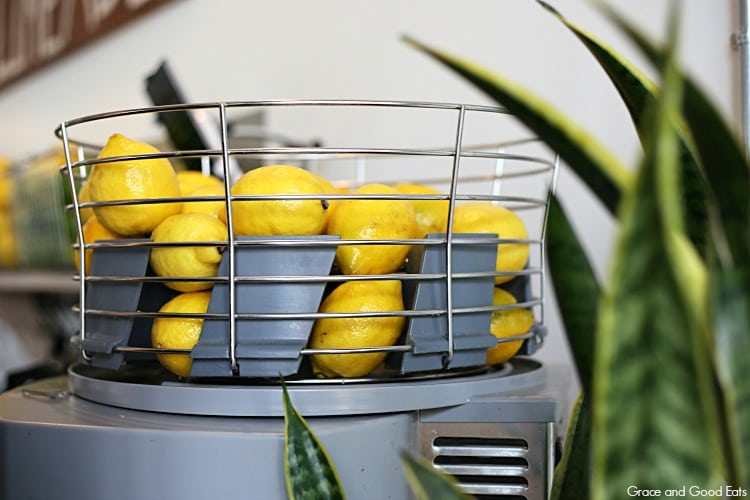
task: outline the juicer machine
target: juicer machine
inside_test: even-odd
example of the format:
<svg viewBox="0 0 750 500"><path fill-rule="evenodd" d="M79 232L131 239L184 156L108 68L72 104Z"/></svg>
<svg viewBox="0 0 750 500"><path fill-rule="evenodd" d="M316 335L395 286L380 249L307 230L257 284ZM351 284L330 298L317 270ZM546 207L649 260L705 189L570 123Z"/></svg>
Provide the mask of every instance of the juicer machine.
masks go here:
<svg viewBox="0 0 750 500"><path fill-rule="evenodd" d="M398 198L444 200L451 212L457 204L476 201L497 203L519 212L529 230L529 239L508 241L495 235L438 233L417 239L375 241L379 244L410 244L408 265L387 278L403 280L404 295L405 330L396 345L344 350L317 350L306 347L311 325L326 315L317 311L322 296L347 277L335 273L334 256L338 245L360 243L335 237L235 237L228 233L199 343L191 350L160 350L150 346L149 328L171 293L148 267L149 238L83 243L94 251L89 275L79 276L80 361L69 368L67 375L37 381L0 394L0 499L129 499L286 498L283 468L284 429L281 378L285 381L292 401L328 450L349 499L412 499L400 460L403 452L421 456L456 478L463 489L479 499L536 500L547 498L554 462L560 381L532 356L544 344L544 239L548 202L557 171L556 158L531 138L482 142L488 130L505 136L523 131L503 108L436 103L376 101L253 101L169 105L104 113L64 122L57 130L67 153L62 172L76 190L94 165L108 165L95 157L107 133L120 130L147 130L163 114L199 111L212 115L220 133L219 144L196 150L161 148L158 155L176 163L186 158L199 159L206 170L218 164L225 170L226 193L230 195L230 159L252 158L267 163L304 163L306 169L329 174L343 186L413 180L438 186L444 195L406 195ZM375 123L387 130L383 139L349 137L344 126L329 134L328 146L241 146L230 133L232 116L264 109L280 124L308 127L323 136L322 124ZM386 352L386 362L367 377L324 379L312 375L310 356L346 352ZM488 330L493 310L531 308L537 321L524 336L498 340ZM531 249L527 267L511 272L494 269L498 244L526 243ZM193 360L192 376L182 379L162 369L154 354L187 353ZM520 351L507 362L487 366L486 350L504 341L523 341ZM518 304L492 305L496 277L510 275L503 285L518 299ZM71 207L81 235L81 210L98 205L76 199ZM435 130L433 145L407 135L417 130ZM358 197L342 191L332 199Z"/></svg>

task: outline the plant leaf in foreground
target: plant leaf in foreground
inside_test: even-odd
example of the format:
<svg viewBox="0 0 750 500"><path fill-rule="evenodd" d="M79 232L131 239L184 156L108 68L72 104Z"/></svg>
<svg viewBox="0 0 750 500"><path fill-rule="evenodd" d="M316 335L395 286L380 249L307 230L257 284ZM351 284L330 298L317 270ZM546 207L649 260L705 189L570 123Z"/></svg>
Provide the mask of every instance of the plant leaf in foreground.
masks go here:
<svg viewBox="0 0 750 500"><path fill-rule="evenodd" d="M556 466L549 500L590 500L591 459L592 413L591 396L583 392L579 396L573 408L565 437L565 444L560 462Z"/></svg>
<svg viewBox="0 0 750 500"><path fill-rule="evenodd" d="M343 500L345 496L335 469L329 457L309 426L293 406L284 382L282 382L285 416L285 443L284 456L285 478L289 500Z"/></svg>
<svg viewBox="0 0 750 500"><path fill-rule="evenodd" d="M704 488L715 487L719 472L715 443L718 422L710 404L710 351L707 347L705 308L705 271L685 236L679 193L678 142L674 125L681 96L679 76L669 56L664 71L664 88L654 106L649 107L644 123L647 128L644 158L633 191L628 193L623 203L621 230L614 261L611 290L604 294L598 329L594 417L594 468L592 494L594 498L622 498L632 484L641 489L679 490L687 483Z"/></svg>
<svg viewBox="0 0 750 500"><path fill-rule="evenodd" d="M524 88L480 66L447 53L435 49L406 36L406 41L416 48L429 55L465 78L509 111L558 154L567 164L589 187L612 213L616 212L622 192L632 184L632 173L621 164L612 154L587 132L562 114L552 106L534 95Z"/></svg>
<svg viewBox="0 0 750 500"><path fill-rule="evenodd" d="M699 153L708 184L713 208L709 222L714 252L709 261L709 286L715 350L715 365L723 398L726 425L724 442L728 450L728 481L732 486L750 487L750 379L750 360L746 354L750 346L750 239L750 165L738 138L706 95L690 77L685 76L685 96L682 106L682 111ZM636 44L651 61L657 64L665 57L660 50L632 25L610 8L605 8L606 13Z"/></svg>
<svg viewBox="0 0 750 500"><path fill-rule="evenodd" d="M629 61L605 43L570 21L550 5L542 0L536 1L558 18L583 44L597 61L608 76L625 104L642 142L644 131L642 126L644 110L655 101L659 91L655 83ZM704 254L708 229L706 181L690 134L682 123L677 123L677 131L680 141L681 186L682 190L685 224L688 236L695 246Z"/></svg>
<svg viewBox="0 0 750 500"><path fill-rule="evenodd" d="M549 271L564 328L574 359L579 378L584 392L591 394L592 389L595 342L595 334L600 294L600 287L590 263L569 221L565 212L556 196L552 196L550 201L546 240L545 240Z"/></svg>
<svg viewBox="0 0 750 500"><path fill-rule="evenodd" d="M730 485L747 489L750 485L750 357L748 353L750 349L750 290L750 270L746 265L744 268L722 269L718 264L711 270L710 283L711 308L715 318L714 329L716 344L718 372L725 404L727 427L727 444L729 448L730 476L728 480Z"/></svg>
<svg viewBox="0 0 750 500"><path fill-rule="evenodd" d="M417 499L422 500L469 500L469 496L461 491L453 478L433 467L432 464L421 458L414 457L406 453L402 453L402 460L406 477L409 484Z"/></svg>

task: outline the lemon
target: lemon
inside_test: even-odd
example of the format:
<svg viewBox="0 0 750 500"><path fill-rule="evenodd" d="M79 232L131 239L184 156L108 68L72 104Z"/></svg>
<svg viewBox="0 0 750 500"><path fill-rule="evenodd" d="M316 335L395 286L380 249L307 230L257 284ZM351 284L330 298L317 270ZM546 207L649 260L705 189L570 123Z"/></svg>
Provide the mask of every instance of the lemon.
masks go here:
<svg viewBox="0 0 750 500"><path fill-rule="evenodd" d="M447 226L449 203L447 200L409 200L414 209L420 232L422 236L432 233L445 233ZM443 194L439 190L425 185L413 183L401 183L393 186L400 192L406 194Z"/></svg>
<svg viewBox="0 0 750 500"><path fill-rule="evenodd" d="M97 202L150 199L169 197L179 197L181 193L176 175L169 161L165 158L158 159L139 159L97 164L89 178L89 192L91 200ZM102 206L95 207L94 211L101 223L111 231L124 236L145 235L149 233L165 218L180 212L180 204L172 202ZM150 145L132 140L120 134L113 134L99 154L98 158L159 153L157 149Z"/></svg>
<svg viewBox="0 0 750 500"><path fill-rule="evenodd" d="M363 240L382 239L407 239L419 237L419 230L413 207L408 201L397 199L344 199L339 202L329 221L327 232L332 235L339 235L343 239L359 239ZM336 253L336 261L343 274L357 275L366 274L384 274L394 272L404 263L409 251L410 245L387 244L372 244L370 245L340 245ZM398 191L392 187L382 184L367 184L353 191L354 194L384 194L399 195Z"/></svg>
<svg viewBox="0 0 750 500"><path fill-rule="evenodd" d="M319 181L322 186L326 194L335 193L337 189L329 180L320 174L316 174L311 172L311 174Z"/></svg>
<svg viewBox="0 0 750 500"><path fill-rule="evenodd" d="M152 346L156 348L171 349L192 349L197 343L200 337L204 320L200 318L182 318L165 316L156 318L153 323L151 333ZM159 313L179 313L202 314L206 313L210 301L211 293L207 291L183 293L171 299L160 308ZM189 377L192 365L192 359L186 354L157 354L157 359L167 370L181 377Z"/></svg>
<svg viewBox="0 0 750 500"><path fill-rule="evenodd" d="M457 206L454 212L453 233L484 233L497 234L500 239L528 239L528 233L524 223L517 214L506 208L486 202L477 202ZM496 271L514 272L524 268L528 260L529 254L529 245L525 243L500 243L498 247L496 265ZM514 275L495 277L495 283L499 284L512 280Z"/></svg>
<svg viewBox="0 0 750 500"><path fill-rule="evenodd" d="M12 187L12 179L11 162L9 158L0 155L0 208L6 208L11 205Z"/></svg>
<svg viewBox="0 0 750 500"><path fill-rule="evenodd" d="M219 178L213 175L205 175L199 171L191 170L181 170L176 172L176 174L180 190L183 195L187 195L199 187L208 186L223 186L223 181Z"/></svg>
<svg viewBox="0 0 750 500"><path fill-rule="evenodd" d="M500 339L522 335L527 333L534 324L534 314L529 309L514 309L493 310L491 318L491 332L496 338ZM523 344L523 340L500 342L494 347L488 349L486 360L487 364L498 364L506 361L516 354ZM496 287L493 296L493 306L517 304L515 297L504 289Z"/></svg>
<svg viewBox="0 0 750 500"><path fill-rule="evenodd" d="M236 200L232 202L234 231L236 235L261 235L265 236L276 235L313 235L322 233L326 225L328 201L316 199L301 200L295 199L279 200ZM301 168L287 165L270 165L251 170L242 175L232 186L231 194L235 196L254 195L322 195L325 189L313 174ZM226 222L226 213L221 213L220 218Z"/></svg>
<svg viewBox="0 0 750 500"><path fill-rule="evenodd" d="M79 204L86 203L91 201L89 189L89 183L86 179L81 185L77 194L77 199ZM88 221L94 213L92 208L83 208L79 210L82 223L84 223Z"/></svg>
<svg viewBox="0 0 750 500"><path fill-rule="evenodd" d="M398 340L405 323L404 316L392 316L388 317L358 317L324 318L316 320L309 341L309 347L315 349L353 348L391 346ZM382 281L352 281L343 283L326 297L320 307L319 313L345 313L403 311L403 303L401 282L397 280L386 280ZM312 356L312 363L315 373L327 377L360 377L370 374L385 358L388 353L382 352L370 353L321 354Z"/></svg>
<svg viewBox="0 0 750 500"><path fill-rule="evenodd" d="M12 191L11 161L6 157L0 155L0 267L7 268L17 267L18 261L18 255L16 245L16 239L10 210Z"/></svg>
<svg viewBox="0 0 750 500"><path fill-rule="evenodd" d="M318 174L313 174L319 182L323 188L323 194L336 194L338 193L337 189L329 180L322 176ZM328 200L328 207L326 211L326 221L324 227L320 232L326 232L329 220L333 213L337 205L339 200Z"/></svg>
<svg viewBox="0 0 750 500"><path fill-rule="evenodd" d="M222 257L222 250L217 245L189 246L188 242L221 242L227 240L227 226L213 215L202 213L175 214L167 218L154 229L150 238L156 243L175 243L179 245L156 246L151 250L150 259L151 267L156 275L167 278L176 277L215 277ZM208 289L213 285L211 281L174 281L164 283L169 287L180 292L192 292Z"/></svg>
<svg viewBox="0 0 750 500"><path fill-rule="evenodd" d="M216 217L219 217L221 213L225 212L225 189L223 184L210 184L212 185L199 186L192 191L186 194L192 196L221 197L221 200L184 201L182 205L182 213L207 213Z"/></svg>
<svg viewBox="0 0 750 500"><path fill-rule="evenodd" d="M12 268L18 266L18 252L16 246L16 239L10 211L0 208L0 267L5 268Z"/></svg>
<svg viewBox="0 0 750 500"><path fill-rule="evenodd" d="M84 243L92 243L99 240L113 240L120 239L122 236L113 233L101 224L95 215L88 219L82 228ZM89 275L91 266L93 251L92 247L85 250L85 275ZM77 271L80 272L80 249L76 249L74 257L74 261Z"/></svg>

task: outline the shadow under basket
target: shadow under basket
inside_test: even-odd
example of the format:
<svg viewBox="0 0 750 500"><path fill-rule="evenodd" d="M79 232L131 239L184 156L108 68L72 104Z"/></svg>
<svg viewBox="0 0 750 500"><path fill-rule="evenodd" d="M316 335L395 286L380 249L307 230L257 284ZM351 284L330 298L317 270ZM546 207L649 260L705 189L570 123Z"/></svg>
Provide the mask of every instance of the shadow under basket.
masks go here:
<svg viewBox="0 0 750 500"><path fill-rule="evenodd" d="M227 280L214 283L200 339L192 350L191 377L287 377L300 374L306 370L302 351L306 346L321 302L325 294L335 255L337 236L294 237L289 245L283 243L284 237L273 237L282 244L266 244L267 237L238 237L234 252L235 354L238 371L233 373L230 351L230 286ZM453 240L452 255L452 356L448 357L449 348L446 277L446 260L445 244L413 245L406 270L408 274L424 274L424 278L403 280L405 310L411 312L399 342L410 347L409 351L389 352L385 366L399 375L485 365L487 349L496 345L497 340L490 332L490 326L497 244L496 235L462 234ZM137 279L154 275L149 266L150 247L146 245L97 246L92 255L91 278L86 284L84 349L94 367L118 370L125 360L156 362L153 353L119 347L151 348L151 326L160 308L177 293L159 282ZM503 285L521 301L530 296L529 278L520 276ZM545 331L541 325L534 324L535 335L524 342L520 354L532 354L539 346ZM229 254L225 251L218 272L219 277L229 277ZM431 234L430 239L445 239L445 234ZM461 244L461 239L470 239L471 243Z"/></svg>

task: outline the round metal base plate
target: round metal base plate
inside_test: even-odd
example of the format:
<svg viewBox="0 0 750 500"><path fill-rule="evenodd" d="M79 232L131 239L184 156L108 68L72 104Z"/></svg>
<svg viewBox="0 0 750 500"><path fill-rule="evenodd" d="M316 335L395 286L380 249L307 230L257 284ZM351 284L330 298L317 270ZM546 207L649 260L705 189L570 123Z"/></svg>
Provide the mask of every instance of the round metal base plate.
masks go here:
<svg viewBox="0 0 750 500"><path fill-rule="evenodd" d="M291 398L298 411L307 416L321 416L375 414L441 408L466 403L474 396L482 394L513 393L542 385L544 381L544 371L540 362L527 358L517 357L501 366L463 371L434 373L395 378L300 380L288 380L287 387ZM70 367L68 380L69 390L78 397L102 404L130 409L192 415L276 417L284 414L280 380L272 379L237 380L233 379L207 379L184 382L168 376L159 368L140 367L113 372L79 364Z"/></svg>

